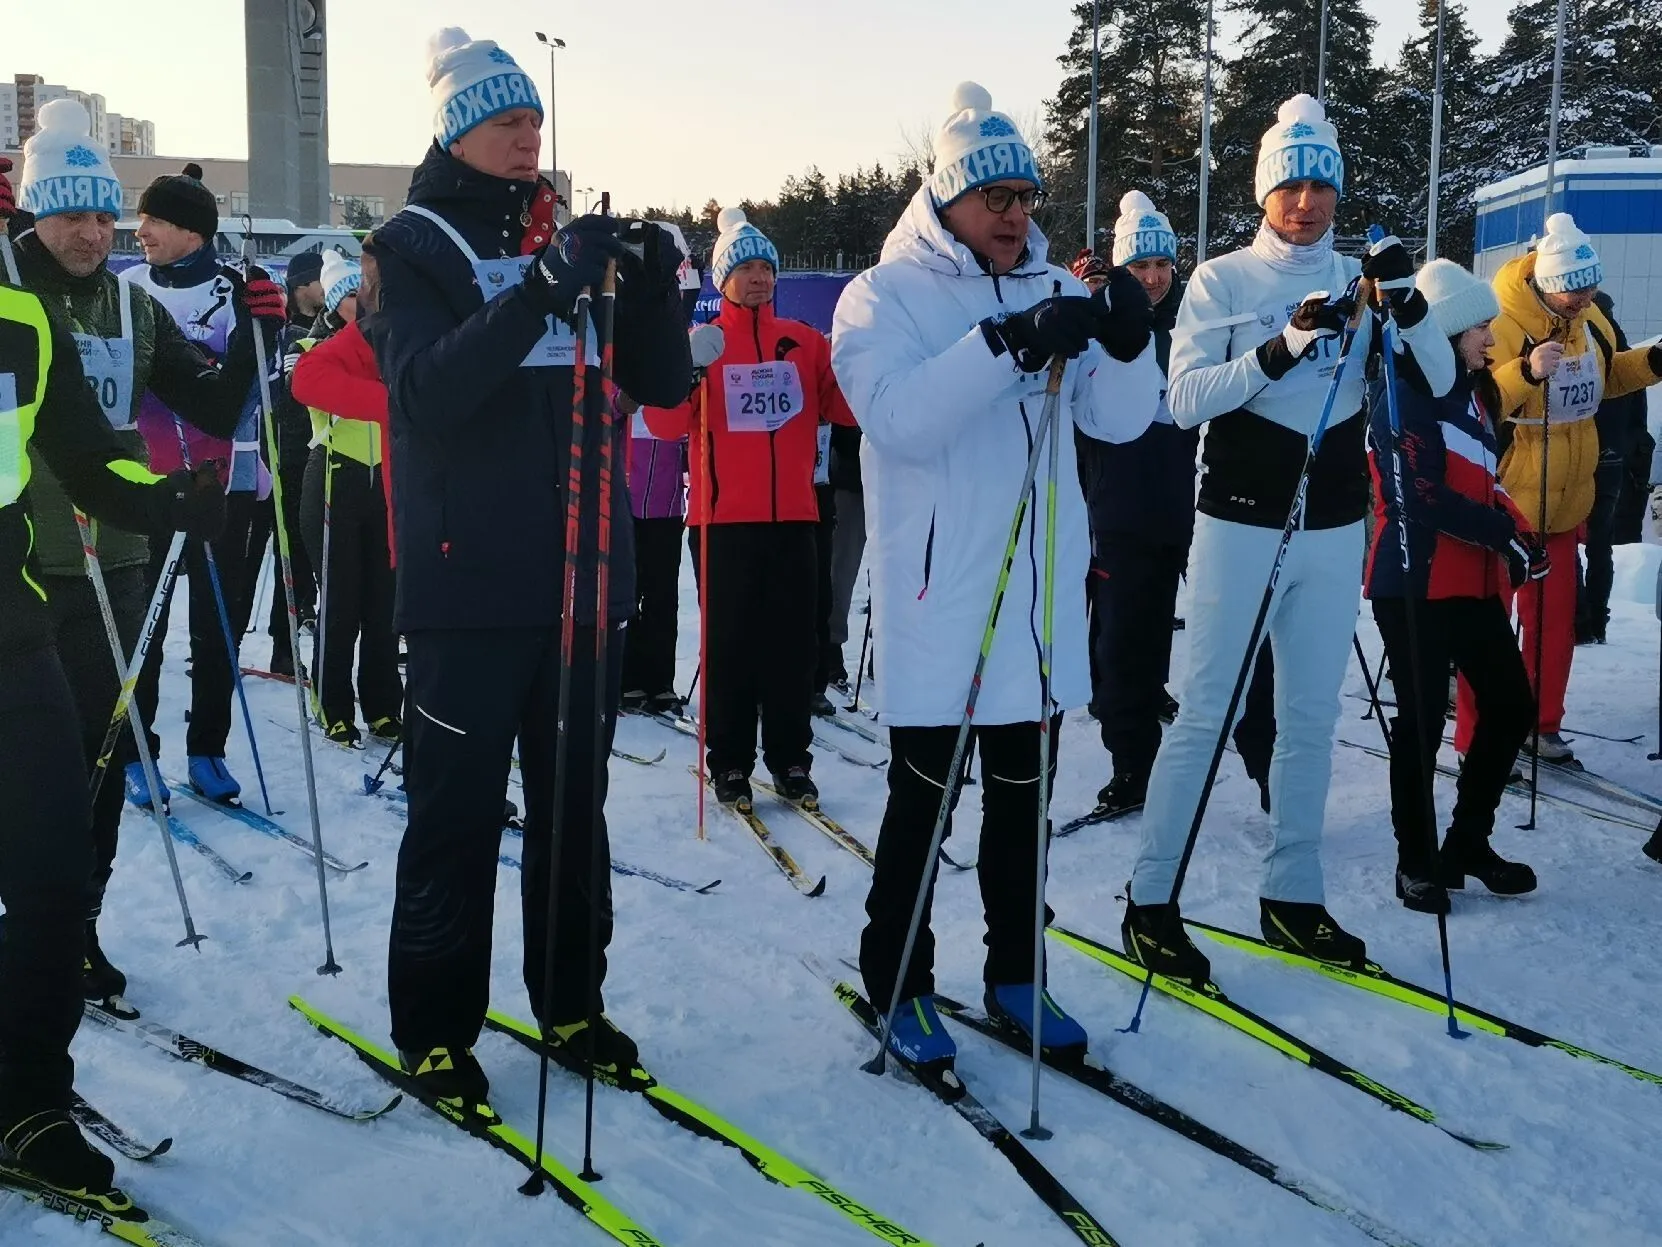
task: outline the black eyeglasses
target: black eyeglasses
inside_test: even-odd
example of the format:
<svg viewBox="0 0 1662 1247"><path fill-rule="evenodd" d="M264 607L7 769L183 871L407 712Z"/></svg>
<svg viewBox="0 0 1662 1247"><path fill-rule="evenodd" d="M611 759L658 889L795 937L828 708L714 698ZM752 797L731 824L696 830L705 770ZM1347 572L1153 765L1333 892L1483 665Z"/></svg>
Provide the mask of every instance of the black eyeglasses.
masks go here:
<svg viewBox="0 0 1662 1247"><path fill-rule="evenodd" d="M1023 212L1030 216L1047 201L1047 191L1034 187L1027 187L1019 190L1006 186L992 185L978 188L989 211L995 214L1007 212L1013 204L1019 203Z"/></svg>

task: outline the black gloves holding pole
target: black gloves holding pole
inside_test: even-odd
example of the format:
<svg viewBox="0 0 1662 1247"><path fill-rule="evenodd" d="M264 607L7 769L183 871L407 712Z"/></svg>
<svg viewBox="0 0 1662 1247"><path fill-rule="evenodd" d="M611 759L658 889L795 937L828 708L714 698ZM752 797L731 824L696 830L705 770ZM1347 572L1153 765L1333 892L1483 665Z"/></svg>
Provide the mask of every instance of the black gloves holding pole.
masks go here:
<svg viewBox="0 0 1662 1247"><path fill-rule="evenodd" d="M596 213L577 217L534 255L523 284L524 296L538 313L569 320L580 289L598 290L608 262L616 262L625 294L634 286L650 297L661 293L676 281L682 255L670 236L653 222L625 221Z"/></svg>
<svg viewBox="0 0 1662 1247"><path fill-rule="evenodd" d="M181 468L167 475L165 480L149 487L147 500L153 533L182 532L189 536L210 541L218 537L224 525L226 509L225 489L219 474L224 465L219 460L207 460L193 468Z"/></svg>
<svg viewBox="0 0 1662 1247"><path fill-rule="evenodd" d="M1123 363L1135 360L1147 346L1151 335L1151 310L1146 292L1129 270L1115 268L1108 283L1089 296L1057 295L1040 301L1024 311L1006 314L982 321L980 327L995 357L1009 353L1020 371L1032 373L1042 372L1057 354L1070 359L1083 353L1091 341L1097 341L1110 356Z"/></svg>

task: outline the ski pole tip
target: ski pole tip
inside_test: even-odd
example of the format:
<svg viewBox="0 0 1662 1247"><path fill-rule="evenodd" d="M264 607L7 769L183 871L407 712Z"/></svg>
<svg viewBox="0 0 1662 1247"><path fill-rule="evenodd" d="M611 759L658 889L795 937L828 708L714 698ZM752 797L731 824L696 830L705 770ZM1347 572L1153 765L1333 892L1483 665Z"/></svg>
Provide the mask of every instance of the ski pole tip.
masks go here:
<svg viewBox="0 0 1662 1247"><path fill-rule="evenodd" d="M866 1072L881 1077L886 1071L886 1055L884 1051L880 1052L860 1067Z"/></svg>
<svg viewBox="0 0 1662 1247"><path fill-rule="evenodd" d="M592 1165L587 1165L580 1171L579 1176L582 1181L586 1183L595 1183L603 1180L603 1175L592 1167Z"/></svg>
<svg viewBox="0 0 1662 1247"><path fill-rule="evenodd" d="M200 952L200 944L208 938L204 935L196 933L191 933L176 943L176 947L182 947L189 946Z"/></svg>
<svg viewBox="0 0 1662 1247"><path fill-rule="evenodd" d="M532 1172L526 1181L517 1188L522 1195L533 1197L540 1195L544 1188L543 1174L540 1170Z"/></svg>
<svg viewBox="0 0 1662 1247"><path fill-rule="evenodd" d="M317 968L316 973L320 976L334 976L339 975L342 971L342 967L334 961L331 955L328 960L322 965Z"/></svg>

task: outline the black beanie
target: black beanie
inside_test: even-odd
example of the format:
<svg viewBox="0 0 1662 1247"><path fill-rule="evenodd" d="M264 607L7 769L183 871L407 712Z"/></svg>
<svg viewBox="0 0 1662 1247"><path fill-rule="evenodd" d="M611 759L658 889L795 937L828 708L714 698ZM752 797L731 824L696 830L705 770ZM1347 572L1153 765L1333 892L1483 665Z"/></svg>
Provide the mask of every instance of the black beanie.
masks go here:
<svg viewBox="0 0 1662 1247"><path fill-rule="evenodd" d="M287 267L285 283L290 294L298 288L320 280L322 264L322 255L317 252L305 252L291 258Z"/></svg>
<svg viewBox="0 0 1662 1247"><path fill-rule="evenodd" d="M190 162L179 175L164 175L153 180L140 197L138 208L139 214L152 216L198 234L211 244L218 231L218 211L214 195L202 184L203 171L199 165Z"/></svg>

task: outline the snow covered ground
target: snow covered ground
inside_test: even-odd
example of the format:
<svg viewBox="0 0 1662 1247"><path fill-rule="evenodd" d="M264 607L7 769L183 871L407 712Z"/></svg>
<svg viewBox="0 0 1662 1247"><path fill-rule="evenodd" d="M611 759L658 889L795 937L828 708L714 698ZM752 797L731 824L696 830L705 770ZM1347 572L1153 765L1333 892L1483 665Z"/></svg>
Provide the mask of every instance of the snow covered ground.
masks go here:
<svg viewBox="0 0 1662 1247"><path fill-rule="evenodd" d="M619 745L669 757L650 769L614 760L611 834L617 857L720 888L706 897L613 876L618 917L606 1003L661 1077L933 1244L1045 1247L1077 1241L967 1125L916 1087L859 1071L872 1046L798 958L853 956L863 916L866 870L786 809L760 807L779 837L828 890L817 900L795 894L738 823L711 804L706 843L697 841L693 742L647 721L625 720ZM1123 1035L1137 986L1066 949L1051 950L1053 992L1089 1026L1096 1053L1115 1070L1427 1247L1662 1244L1662 1184L1657 1183L1658 1088L1570 1056L1485 1036L1451 1040L1441 1019L1272 962L1211 948L1216 976L1235 998L1383 1082L1433 1107L1450 1126L1511 1145L1484 1155L1158 995L1137 1035ZM602 1244L606 1237L553 1197L517 1194L524 1170L410 1102L374 1124L346 1123L95 1029L76 1039L80 1090L133 1131L177 1139L169 1156L120 1171L143 1201L212 1244ZM324 949L311 861L183 799L175 811L254 880L236 887L179 849L196 921L209 938L198 953L175 947L181 923L155 825L129 811L101 930L145 1016L354 1102L380 1102L388 1091L342 1044L314 1033L284 1002L295 992L386 1043L385 954L401 808L361 794L365 757L315 745L326 844L369 869L328 883L341 977L317 977ZM1638 852L1644 834L1543 807L1536 832L1514 830L1528 810L1507 797L1495 842L1540 872L1540 892L1515 901L1466 892L1450 921L1457 994L1493 1011L1646 1068L1662 1069L1657 917L1662 871ZM1365 1243L1356 1229L1066 1080L1046 1074L1042 1108L1055 1140L1032 1147L1125 1247ZM684 1134L631 1097L600 1090L594 1150L604 1193L667 1243L693 1247L860 1244L876 1241L809 1195L768 1184L732 1150ZM1385 764L1355 750L1337 749L1328 815L1328 903L1385 966L1418 983L1439 981L1435 924L1394 901ZM1607 647L1578 649L1567 725L1646 740L1630 745L1580 738L1575 747L1595 770L1658 791L1662 775L1644 756L1655 745L1657 624L1646 600L1618 601ZM1252 932L1259 856L1269 833L1252 785L1227 757L1183 899L1191 915ZM1137 832L1134 822L1087 829L1053 847L1051 899L1061 922L1114 944ZM275 804L288 828L308 834L292 689L253 679L246 685ZM978 1000L982 912L973 875L946 874L935 905L941 989ZM963 1032L959 1068L972 1090L1013 1127L1027 1120L1028 1069L1014 1056ZM822 755L816 769L828 812L873 843L885 795L883 774ZM537 1063L524 1048L488 1033L477 1048L508 1122L533 1129ZM1057 818L1088 809L1108 767L1092 723L1075 713L1063 734ZM516 871L499 878L495 1004L523 1015ZM161 719L166 772L182 772L185 627L176 605ZM551 1149L574 1168L582 1153L582 1085L555 1070L549 1119ZM82 1244L91 1233L8 1200L0 1210L0 1242ZM1623 549L1617 596L1649 599L1659 550ZM1361 701L1345 699L1340 735L1377 745ZM259 794L240 725L229 759L255 809ZM972 854L978 801L970 790L951 851ZM690 679L695 621L690 583L684 589L682 687ZM269 643L253 636L244 655L263 664ZM852 752L877 748L823 727ZM1363 646L1377 654L1377 637L1363 615Z"/></svg>

